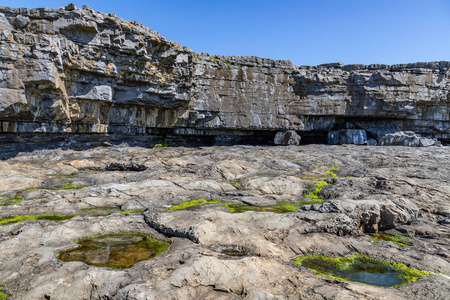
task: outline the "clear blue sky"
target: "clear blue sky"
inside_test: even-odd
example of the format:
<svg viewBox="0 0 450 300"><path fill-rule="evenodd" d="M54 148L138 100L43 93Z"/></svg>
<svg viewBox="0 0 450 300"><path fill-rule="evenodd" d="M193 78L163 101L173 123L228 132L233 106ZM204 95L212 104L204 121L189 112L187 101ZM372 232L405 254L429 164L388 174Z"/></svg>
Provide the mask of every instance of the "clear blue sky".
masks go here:
<svg viewBox="0 0 450 300"><path fill-rule="evenodd" d="M275 59L288 59L299 65L314 65L331 62L358 63L366 64L377 63L391 64L424 61L450 60L450 0L275 0L260 0L256 1L238 0L217 1L189 0L80 0L73 1L79 8L86 3L95 10L107 13L112 12L129 21L135 20L155 30L168 39L173 40L198 52L227 55L251 55ZM15 7L45 7L56 8L68 4L71 0L2 0L0 5Z"/></svg>

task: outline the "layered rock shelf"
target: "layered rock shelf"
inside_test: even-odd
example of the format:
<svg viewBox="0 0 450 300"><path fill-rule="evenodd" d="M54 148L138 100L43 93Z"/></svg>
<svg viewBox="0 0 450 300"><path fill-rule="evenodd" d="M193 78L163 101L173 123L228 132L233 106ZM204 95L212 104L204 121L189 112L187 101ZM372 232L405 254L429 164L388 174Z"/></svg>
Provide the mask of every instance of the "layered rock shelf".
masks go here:
<svg viewBox="0 0 450 300"><path fill-rule="evenodd" d="M430 299L447 300L450 292L450 187L449 183L450 155L446 147L380 147L353 145L307 145L303 146L244 146L149 148L119 146L99 147L83 151L65 150L41 150L21 154L0 163L0 285L12 299L237 299ZM128 245L125 250L102 238L116 233L139 233L170 244L167 251L151 259L141 256L132 244L136 242L134 234L122 242ZM103 239L91 249L84 251L78 243L92 241L92 237ZM63 254L71 249L82 252L69 259ZM326 260L299 264L306 257Z"/></svg>
<svg viewBox="0 0 450 300"><path fill-rule="evenodd" d="M86 5L81 9L70 5L57 9L21 9L0 7L0 133L35 133L44 132L73 134L88 133L130 134L209 137L212 144L240 141L248 137L258 137L258 143L272 143L276 132L286 130L294 130L302 136L304 142L360 143L361 133L352 139L335 140L336 132L344 130L362 130L367 139L377 140L386 134L401 131L413 131L423 136L445 140L450 139L450 61L391 65L347 65L336 63L313 66L297 66L289 61L279 61L255 57L214 56L196 53L165 38L136 22L128 22L113 14L96 13Z"/></svg>

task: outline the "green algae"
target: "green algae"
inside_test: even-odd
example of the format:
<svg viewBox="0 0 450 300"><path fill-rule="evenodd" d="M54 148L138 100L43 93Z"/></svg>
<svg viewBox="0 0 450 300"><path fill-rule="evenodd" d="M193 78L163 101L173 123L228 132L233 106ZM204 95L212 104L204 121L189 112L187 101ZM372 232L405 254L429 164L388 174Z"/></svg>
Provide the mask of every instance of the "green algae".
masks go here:
<svg viewBox="0 0 450 300"><path fill-rule="evenodd" d="M351 281L373 286L392 287L396 287L407 283L414 282L421 277L427 276L432 273L411 268L403 264L370 257L360 254L354 254L347 257L336 257L336 258L319 255L307 255L293 259L294 264L311 269L313 273L338 280Z"/></svg>
<svg viewBox="0 0 450 300"><path fill-rule="evenodd" d="M337 173L340 169L340 167L338 167L332 166L330 169L325 172L325 174L327 174L331 176L332 178L337 177L336 171Z"/></svg>
<svg viewBox="0 0 450 300"><path fill-rule="evenodd" d="M322 202L323 200L318 197L319 192L323 189L324 185L325 186L330 184L326 181L324 180L316 180L311 183L315 184L315 188L314 191L308 191L308 189L305 191L309 192L305 197L310 199L313 201L319 201L318 203ZM333 166L324 173L330 176L327 176L327 178L331 177L332 178L337 177L337 176L336 172L340 170L340 167L337 167ZM317 163L319 164L323 164L325 163ZM324 164L326 165L328 165L328 164Z"/></svg>
<svg viewBox="0 0 450 300"><path fill-rule="evenodd" d="M125 211L116 211L115 213L129 214L134 213L138 213L146 211L144 210L129 210Z"/></svg>
<svg viewBox="0 0 450 300"><path fill-rule="evenodd" d="M18 204L24 201L25 199L23 197L19 196L14 196L16 197L8 198L0 200L0 206L6 206Z"/></svg>
<svg viewBox="0 0 450 300"><path fill-rule="evenodd" d="M166 208L166 210L182 210L190 207L199 206L207 204L220 204L224 207L227 208L229 213L241 213L249 211L263 212L286 213L294 211L305 205L322 203L323 199L319 199L318 193L322 190L324 186L330 184L324 180L311 181L315 185L315 189L312 191L305 190L309 193L303 197L309 200L299 200L295 202L287 201L289 200L277 201L271 205L265 205L261 206L246 204L240 204L225 202L221 200L211 199L196 199ZM337 176L336 172L341 168L333 166L324 173L328 174L320 176L320 178L333 178ZM257 173L256 176L272 177L276 177L276 174L264 173ZM237 186L241 184L234 182L227 182L227 184L231 184ZM325 163L317 163L321 165Z"/></svg>
<svg viewBox="0 0 450 300"><path fill-rule="evenodd" d="M23 222L29 220L44 220L57 221L70 219L75 217L79 215L69 215L47 214L42 214L40 215L30 215L18 216L6 217L4 218L0 217L0 225L4 225L18 223Z"/></svg>
<svg viewBox="0 0 450 300"><path fill-rule="evenodd" d="M161 140L158 140L160 141L156 144L154 146L152 149L156 149L160 148L165 149L172 148L174 147L167 146L169 145L165 142Z"/></svg>
<svg viewBox="0 0 450 300"><path fill-rule="evenodd" d="M318 193L322 190L324 186L329 185L329 183L323 180L319 180L321 181L314 181L311 183L315 184L315 190L308 193L305 197L310 199L313 201L319 201L318 203L322 202L323 200L318 198ZM308 192L308 189L305 190Z"/></svg>
<svg viewBox="0 0 450 300"><path fill-rule="evenodd" d="M120 208L116 206L113 207L109 206L103 206L101 207L92 207L81 209L78 210L82 213L87 213L100 211L109 210L116 210Z"/></svg>
<svg viewBox="0 0 450 300"><path fill-rule="evenodd" d="M76 190L81 189L88 186L81 186L73 185L71 181L67 181L64 185L65 186L60 188L50 187L41 187L29 188L21 190L15 193L13 197L0 200L0 206L14 205L22 202L25 200L23 196L20 195L25 192L40 190Z"/></svg>
<svg viewBox="0 0 450 300"><path fill-rule="evenodd" d="M165 252L170 245L170 243L152 238L147 235L138 233L130 232L125 232L102 235L98 235L86 238L78 239L73 241L81 246L59 252L58 259L63 262L76 261L81 261L89 265L97 267L105 267L113 269L119 269L128 268L141 261L151 259Z"/></svg>
<svg viewBox="0 0 450 300"><path fill-rule="evenodd" d="M143 212L145 210L130 210L124 211L120 210L120 207L116 207L105 206L101 207L92 207L83 209L79 209L80 213L85 214L89 217L108 216L112 214L117 213L127 214Z"/></svg>
<svg viewBox="0 0 450 300"><path fill-rule="evenodd" d="M6 300L12 295L2 292L2 291L4 287L2 286L0 286L0 300Z"/></svg>
<svg viewBox="0 0 450 300"><path fill-rule="evenodd" d="M181 210L186 209L190 207L199 206L207 204L219 204L228 209L228 213L241 213L249 211L263 212L286 213L291 212L299 208L304 205L308 204L321 203L316 201L303 201L291 202L286 200L284 201L276 201L275 204L269 205L259 206L247 204L240 204L225 202L221 200L211 199L196 199L173 206L165 209L168 210Z"/></svg>
<svg viewBox="0 0 450 300"><path fill-rule="evenodd" d="M176 205L166 208L166 210L181 210L186 209L190 207L199 206L207 204L222 204L222 202L221 200L217 200L211 199L213 200L201 199L195 199L197 200L193 200Z"/></svg>
<svg viewBox="0 0 450 300"><path fill-rule="evenodd" d="M79 216L79 214L70 215L48 214L41 214L39 215L31 215L17 216L3 217L5 218L0 217L0 225L6 225L11 224L18 223L30 220L41 220L58 221L71 219L75 217ZM129 214L142 212L145 210L130 210L126 211L117 210L110 212L103 212L97 213L94 211L87 212L86 215L89 217L108 216L115 213Z"/></svg>
<svg viewBox="0 0 450 300"><path fill-rule="evenodd" d="M249 251L246 249L239 247L228 247L221 250L219 251L222 253L228 256L235 257L241 257L249 255Z"/></svg>
<svg viewBox="0 0 450 300"><path fill-rule="evenodd" d="M410 238L409 237L397 234L392 234L382 233L378 232L380 233L366 233L364 234L368 235L375 241L383 240L389 242L396 244L402 247L411 246L413 245L409 242L404 240L414 240Z"/></svg>

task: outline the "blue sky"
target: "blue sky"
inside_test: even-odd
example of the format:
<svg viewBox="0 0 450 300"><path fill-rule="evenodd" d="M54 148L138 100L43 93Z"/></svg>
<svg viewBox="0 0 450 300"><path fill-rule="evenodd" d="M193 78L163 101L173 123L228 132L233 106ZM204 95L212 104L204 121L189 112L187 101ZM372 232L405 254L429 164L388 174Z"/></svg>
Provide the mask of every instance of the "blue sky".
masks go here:
<svg viewBox="0 0 450 300"><path fill-rule="evenodd" d="M288 59L299 65L314 65L331 62L358 63L366 64L377 63L391 64L424 61L450 60L450 0L271 0L250 1L246 0L209 1L197 0L91 0L73 1L79 8L86 3L95 10L108 13L112 12L129 21L135 20L155 30L168 39L173 40L198 52L227 55L251 55L275 59ZM1 5L15 7L45 7L56 8L68 4L70 0L63 1L55 0L2 0Z"/></svg>

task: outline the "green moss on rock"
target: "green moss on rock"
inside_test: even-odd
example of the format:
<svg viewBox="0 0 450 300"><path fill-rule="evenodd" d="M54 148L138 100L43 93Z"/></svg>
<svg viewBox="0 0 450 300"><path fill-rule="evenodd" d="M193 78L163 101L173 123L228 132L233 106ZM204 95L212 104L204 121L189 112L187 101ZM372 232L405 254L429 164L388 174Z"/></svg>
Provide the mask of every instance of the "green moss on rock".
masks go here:
<svg viewBox="0 0 450 300"><path fill-rule="evenodd" d="M409 246L413 245L409 242L404 240L414 240L406 236L395 234L390 234L384 233L378 232L380 233L365 233L368 235L375 241L383 240L389 242L396 244L403 247Z"/></svg>
<svg viewBox="0 0 450 300"><path fill-rule="evenodd" d="M107 216L108 216L115 213L129 214L134 213L139 213L145 211L143 210L130 210L124 211L120 210L120 208L116 206L114 207L104 206L102 207L92 207L83 209L79 209L80 213L85 214L90 217Z"/></svg>
<svg viewBox="0 0 450 300"><path fill-rule="evenodd" d="M75 217L79 215L68 215L46 214L42 214L40 215L32 215L16 216L1 218L0 216L0 225L4 225L17 223L22 222L29 220L46 220L57 221L70 219Z"/></svg>
<svg viewBox="0 0 450 300"><path fill-rule="evenodd" d="M24 201L24 198L20 196L14 196L16 197L8 198L0 200L0 206L5 206L18 204Z"/></svg>
<svg viewBox="0 0 450 300"><path fill-rule="evenodd" d="M348 281L352 281L374 286L394 287L415 281L421 277L427 276L432 273L411 268L403 264L370 257L360 254L354 254L346 257L336 257L336 258L319 255L307 255L293 259L294 264L311 269L316 274L339 280Z"/></svg>
<svg viewBox="0 0 450 300"><path fill-rule="evenodd" d="M254 205L246 204L240 204L225 202L221 200L211 199L212 200L204 199L197 199L191 201L185 202L165 209L168 210L179 210L186 209L190 207L199 206L207 204L219 204L228 209L228 212L233 213L241 213L249 211L266 212L284 213L291 212L299 208L304 205L309 204L320 203L316 201L303 201L291 202L286 200L284 201L278 201L271 205L258 206Z"/></svg>
<svg viewBox="0 0 450 300"><path fill-rule="evenodd" d="M323 200L319 199L318 194L323 188L325 186L329 184L329 183L323 180L319 180L321 181L314 181L311 183L315 184L315 190L308 193L305 197L310 199L313 201L321 201L317 203L319 203Z"/></svg>
<svg viewBox="0 0 450 300"><path fill-rule="evenodd" d="M4 287L2 286L0 286L0 300L6 300L12 295L2 292L2 291Z"/></svg>
<svg viewBox="0 0 450 300"><path fill-rule="evenodd" d="M41 187L29 188L21 190L15 193L14 197L4 199L0 200L0 206L14 205L22 202L25 200L21 195L22 193L31 191L42 190L76 190L81 189L88 186L81 186L73 185L71 181L67 181L62 188L48 187Z"/></svg>

